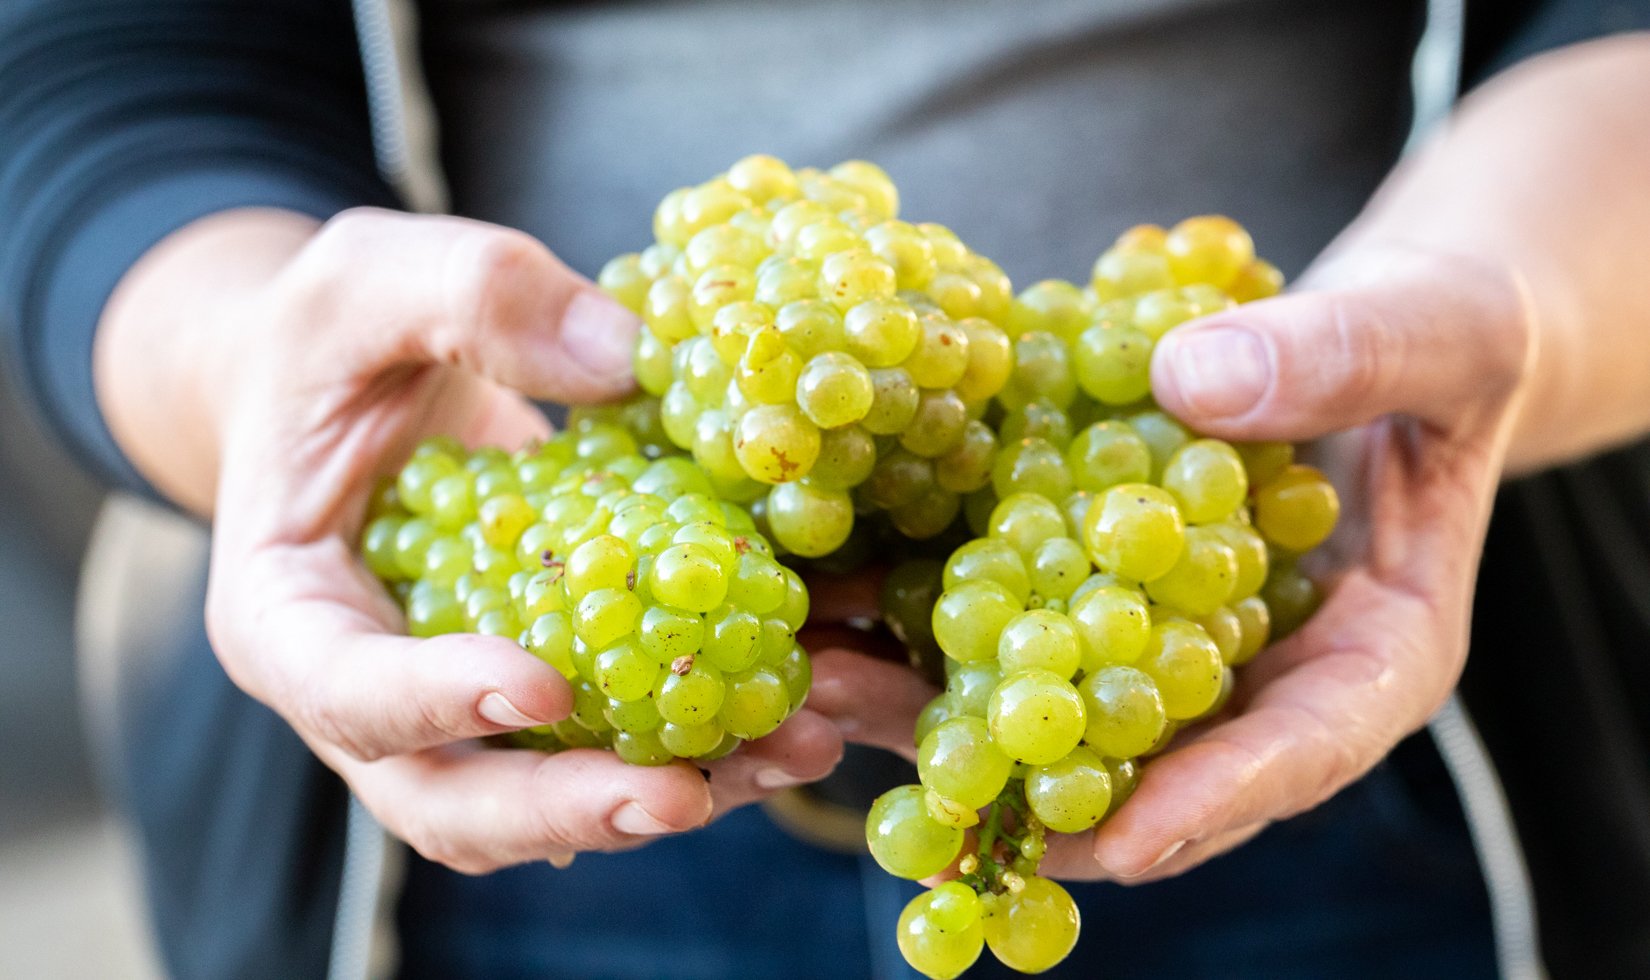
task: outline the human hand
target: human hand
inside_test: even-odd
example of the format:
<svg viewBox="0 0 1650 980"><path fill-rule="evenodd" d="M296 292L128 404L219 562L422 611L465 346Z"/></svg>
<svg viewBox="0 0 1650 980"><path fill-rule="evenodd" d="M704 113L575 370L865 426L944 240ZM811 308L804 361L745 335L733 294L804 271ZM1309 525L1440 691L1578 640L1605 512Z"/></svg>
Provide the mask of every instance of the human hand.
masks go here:
<svg viewBox="0 0 1650 980"><path fill-rule="evenodd" d="M1311 621L1240 670L1234 697L1220 717L1183 734L1169 751L1147 762L1136 793L1103 826L1088 834L1052 837L1042 873L1056 877L1147 881L1180 873L1242 843L1270 823L1310 809L1362 775L1435 712L1451 692L1463 668L1476 569L1509 438L1535 358L1535 332L1514 275L1458 257L1386 246L1358 249L1325 259L1291 294L1242 307L1180 328L1159 343L1152 369L1158 401L1197 431L1223 438L1307 440L1335 433L1314 450L1344 502L1341 526L1315 561L1329 597Z"/></svg>
<svg viewBox="0 0 1650 980"><path fill-rule="evenodd" d="M233 356L204 360L228 375L198 386L217 393L215 527L206 618L213 645L233 681L282 715L389 830L429 858L470 873L535 859L564 860L579 850L630 848L660 834L691 829L774 788L823 776L840 757L836 728L814 713L801 711L776 732L702 771L685 762L657 768L632 767L606 752L579 750L556 754L483 748L474 739L562 719L572 707L569 686L555 670L506 639L476 635L407 638L396 606L356 558L354 545L374 478L397 467L418 438L440 430L473 444L514 446L549 434L546 420L524 395L571 402L608 398L627 392L634 318L524 234L476 222L366 210L347 213L301 236L269 275L224 304L212 328L234 339ZM116 342L131 349L131 326Z"/></svg>

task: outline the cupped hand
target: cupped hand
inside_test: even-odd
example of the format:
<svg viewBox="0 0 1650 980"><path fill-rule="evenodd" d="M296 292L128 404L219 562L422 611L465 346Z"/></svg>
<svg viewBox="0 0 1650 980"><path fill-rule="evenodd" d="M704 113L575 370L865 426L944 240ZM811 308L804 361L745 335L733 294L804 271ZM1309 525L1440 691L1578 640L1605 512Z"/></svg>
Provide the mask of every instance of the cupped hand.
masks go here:
<svg viewBox="0 0 1650 980"><path fill-rule="evenodd" d="M569 402L603 400L628 392L635 318L526 235L480 222L364 210L345 213L321 227L221 326L238 337L237 375L218 389L232 393L218 425L220 453L207 619L214 648L236 684L280 713L389 830L429 858L468 873L541 858L560 862L576 851L623 848L702 825L719 812L829 772L841 755L841 738L833 724L805 709L769 736L701 770L685 762L654 768L629 766L607 751L577 750L553 754L482 747L475 739L559 720L570 713L572 692L557 671L506 639L464 633L419 640L404 636L400 611L356 557L355 545L373 480L399 466L418 438L441 431L470 444L515 447L550 431L529 397Z"/></svg>
<svg viewBox="0 0 1650 980"><path fill-rule="evenodd" d="M1515 274L1468 259L1397 246L1365 247L1325 260L1290 294L1213 316L1173 332L1159 344L1152 368L1159 403L1200 432L1227 439L1325 439L1313 451L1344 499L1342 522L1315 569L1328 597L1311 621L1244 667L1228 710L1146 765L1135 795L1096 832L1054 840L1044 867L1053 876L1143 881L1176 874L1242 843L1269 824L1312 808L1365 773L1443 705L1464 667L1475 576L1507 445L1536 355L1534 328Z"/></svg>

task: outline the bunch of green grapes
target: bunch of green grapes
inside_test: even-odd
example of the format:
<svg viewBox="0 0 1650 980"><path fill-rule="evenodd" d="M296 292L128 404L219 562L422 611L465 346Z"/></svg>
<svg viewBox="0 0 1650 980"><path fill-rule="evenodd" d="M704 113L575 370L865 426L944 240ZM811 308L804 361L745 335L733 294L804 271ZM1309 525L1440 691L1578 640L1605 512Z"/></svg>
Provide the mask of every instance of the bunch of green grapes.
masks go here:
<svg viewBox="0 0 1650 980"><path fill-rule="evenodd" d="M633 361L640 388L659 401L658 421L671 443L692 453L722 498L750 504L779 547L802 557L826 556L847 541L857 513L884 512L905 537L928 538L947 528L960 511L960 498L988 482L998 440L980 418L1011 372L1011 351L1005 323L1014 297L1007 276L941 225L900 222L897 189L876 165L852 160L825 171L793 169L771 156L750 156L706 183L673 191L659 204L654 221L656 242L642 252L614 258L600 273L598 283L645 320Z"/></svg>
<svg viewBox="0 0 1650 980"><path fill-rule="evenodd" d="M511 638L562 673L575 689L574 709L567 720L513 735L516 743L553 752L564 747L609 747L629 763L660 766L676 758L714 759L774 730L803 703L812 677L808 658L794 637L807 615L808 595L799 575L779 564L745 508L718 498L704 473L683 456L646 459L630 430L578 417L573 427L539 446L509 454L489 447L470 452L446 438L426 441L374 500L361 545L365 561L404 605L408 632L416 637L468 631Z"/></svg>
<svg viewBox="0 0 1650 980"><path fill-rule="evenodd" d="M1040 973L1064 959L1078 939L1079 910L1063 887L1036 874L1049 832L1080 833L1101 823L1133 791L1141 759L1165 747L1178 728L1220 712L1233 687L1233 669L1311 612L1317 596L1293 561L1329 536L1340 510L1334 490L1318 470L1296 464L1286 443L1232 444L1191 434L1151 403L1148 369L1152 344L1181 321L1278 291L1276 271L1255 259L1247 233L1226 218L1193 218L1171 230L1135 228L1099 259L1090 289L1049 281L1021 293L1012 310L1018 364L994 411L1002 444L989 484L970 496L970 519L978 536L953 552L941 570L943 591L930 609L931 636L945 655L945 691L924 709L915 727L920 785L900 786L876 800L866 825L871 854L891 873L916 880L951 870L957 877L913 900L899 919L898 941L911 966L933 978L955 977L987 948L1012 969ZM909 633L923 610L889 609L888 618ZM922 589L901 588L889 595L923 597ZM963 853L968 828L976 828L974 847Z"/></svg>

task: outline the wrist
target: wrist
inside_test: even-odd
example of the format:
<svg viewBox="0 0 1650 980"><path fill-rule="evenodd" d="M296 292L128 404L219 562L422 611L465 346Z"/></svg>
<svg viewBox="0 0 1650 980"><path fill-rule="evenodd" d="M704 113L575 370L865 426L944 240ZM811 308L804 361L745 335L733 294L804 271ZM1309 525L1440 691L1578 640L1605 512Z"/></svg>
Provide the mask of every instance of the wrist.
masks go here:
<svg viewBox="0 0 1650 980"><path fill-rule="evenodd" d="M180 505L203 515L211 514L226 423L247 383L247 368L257 369L242 328L260 293L319 227L314 219L288 211L248 209L220 213L191 223L163 239L126 273L105 307L94 344L94 376L99 404L117 444L147 480Z"/></svg>

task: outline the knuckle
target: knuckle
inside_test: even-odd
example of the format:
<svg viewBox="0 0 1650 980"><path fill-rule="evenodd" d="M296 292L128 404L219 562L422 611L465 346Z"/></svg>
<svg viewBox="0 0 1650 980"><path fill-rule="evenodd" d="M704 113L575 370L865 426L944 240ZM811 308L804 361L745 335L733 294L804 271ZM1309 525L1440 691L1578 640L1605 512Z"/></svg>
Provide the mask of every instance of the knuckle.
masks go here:
<svg viewBox="0 0 1650 980"><path fill-rule="evenodd" d="M542 278L548 253L544 246L525 233L503 228L486 227L473 230L462 238L449 255L446 281L451 319L458 324L499 324L515 320L508 314L520 307L520 297L534 281Z"/></svg>

